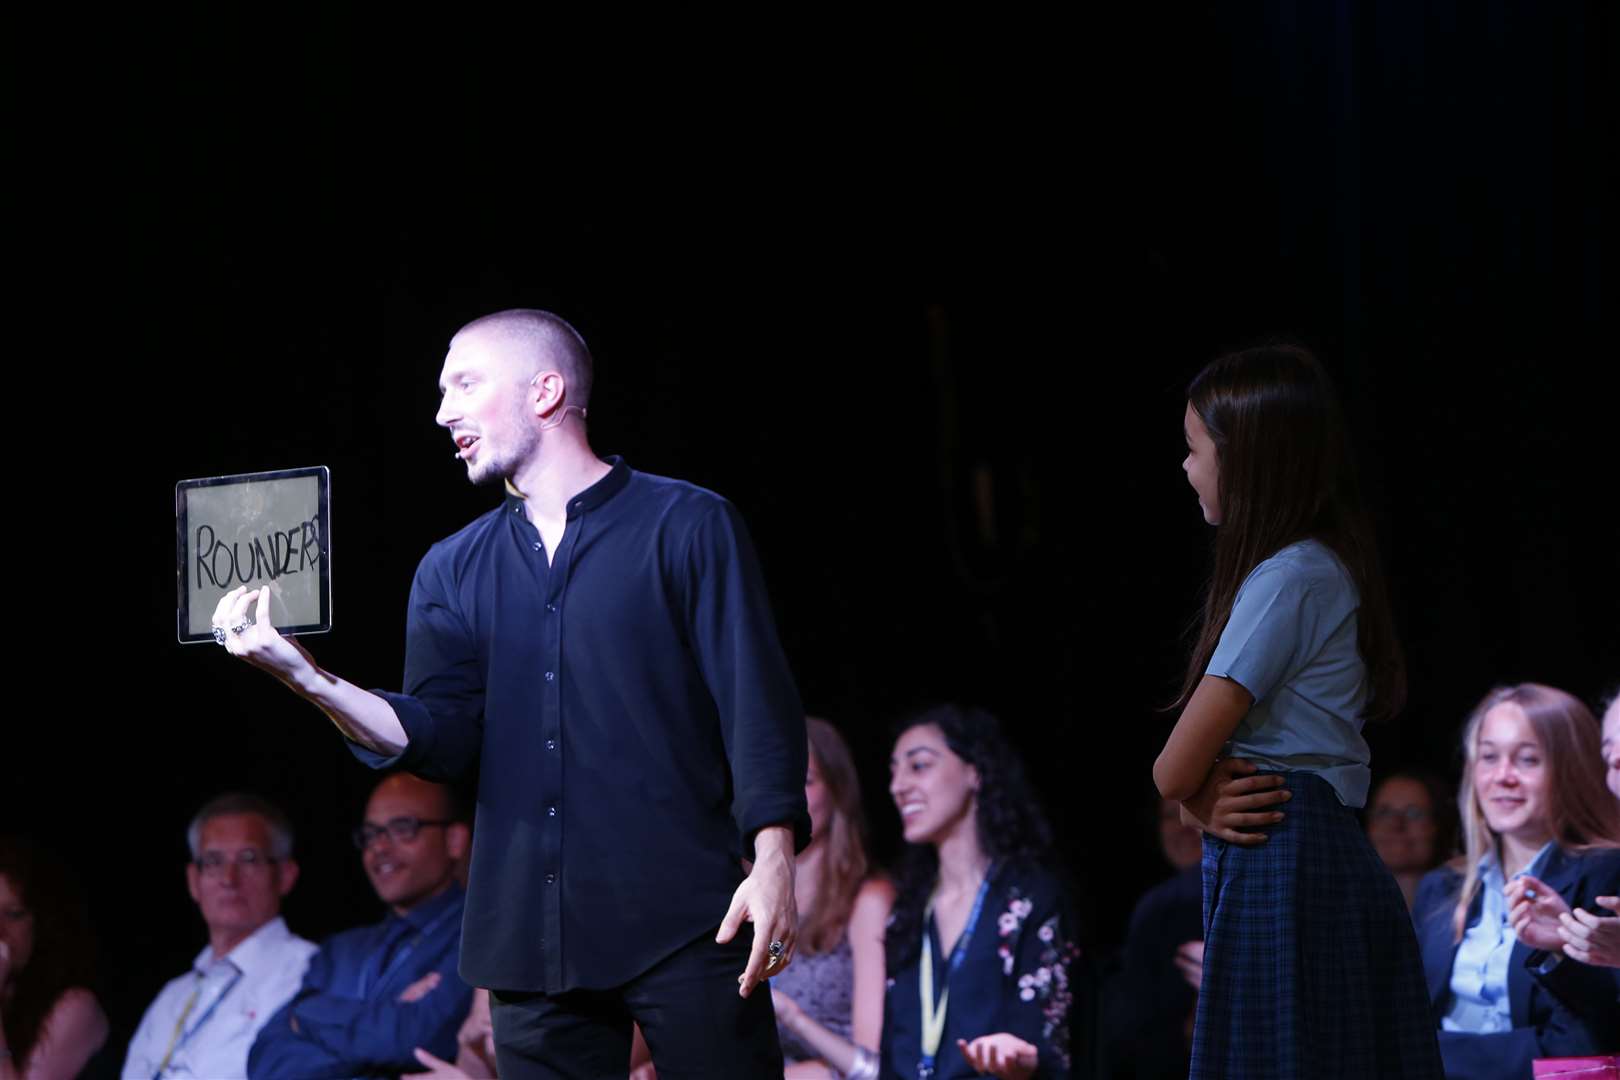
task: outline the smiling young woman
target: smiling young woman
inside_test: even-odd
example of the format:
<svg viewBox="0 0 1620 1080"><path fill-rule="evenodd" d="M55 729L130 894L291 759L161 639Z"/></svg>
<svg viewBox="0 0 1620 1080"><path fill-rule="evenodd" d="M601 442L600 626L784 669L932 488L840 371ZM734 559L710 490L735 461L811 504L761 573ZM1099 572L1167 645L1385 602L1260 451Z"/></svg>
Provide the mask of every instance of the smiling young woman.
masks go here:
<svg viewBox="0 0 1620 1080"><path fill-rule="evenodd" d="M1558 954L1557 913L1620 892L1620 806L1604 786L1596 718L1576 698L1552 687L1526 684L1492 690L1473 711L1463 737L1465 764L1458 798L1466 850L1462 868L1444 867L1423 878L1414 911L1447 1076L1481 1080L1528 1076L1535 1058L1588 1054L1613 1049L1612 1033L1620 1029L1620 980L1613 969L1588 966Z"/></svg>

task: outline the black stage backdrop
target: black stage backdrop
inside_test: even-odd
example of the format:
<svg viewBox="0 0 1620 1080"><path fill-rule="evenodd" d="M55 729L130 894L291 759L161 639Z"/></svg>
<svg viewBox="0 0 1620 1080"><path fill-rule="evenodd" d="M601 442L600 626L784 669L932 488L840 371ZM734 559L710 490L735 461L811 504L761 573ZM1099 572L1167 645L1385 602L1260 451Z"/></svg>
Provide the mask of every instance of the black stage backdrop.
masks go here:
<svg viewBox="0 0 1620 1080"><path fill-rule="evenodd" d="M100 105L96 227L40 222L52 316L19 313L57 346L19 368L25 437L68 444L72 474L56 476L77 588L51 598L63 621L17 673L29 711L8 721L4 825L38 835L76 868L92 898L115 1042L128 1037L147 1000L204 942L183 878L185 821L221 789L252 788L284 804L297 823L303 878L285 907L292 928L315 939L379 914L347 836L372 782L318 713L215 648L174 644L171 489L182 478L320 463L332 467L336 628L306 642L327 667L363 685L398 685L407 586L424 549L490 506L497 492L470 487L432 413L446 340L466 319L507 306L545 306L576 322L599 360L590 431L598 450L723 492L744 512L762 556L782 636L809 710L836 722L858 753L878 854L898 848L885 767L893 719L931 699L978 701L1000 714L1025 755L1083 893L1097 956L1119 940L1134 897L1161 875L1148 770L1173 718L1157 710L1175 687L1211 539L1180 469L1185 380L1217 351L1283 333L1318 348L1339 379L1380 526L1413 681L1407 716L1372 735L1376 770L1412 764L1454 774L1459 723L1491 684L1535 678L1593 699L1620 678L1615 621L1612 191L1597 154L1614 129L1600 62L1616 41L1606 5L1249 4L1107 16L1062 31L945 25L839 64L758 57L739 80L649 62L634 84L617 109L535 90L526 120L490 119L464 84L435 110L409 108L337 62L339 32L313 28L263 65L171 42ZM44 408L35 378L88 408ZM196 46L217 28L186 25L177 40Z"/></svg>

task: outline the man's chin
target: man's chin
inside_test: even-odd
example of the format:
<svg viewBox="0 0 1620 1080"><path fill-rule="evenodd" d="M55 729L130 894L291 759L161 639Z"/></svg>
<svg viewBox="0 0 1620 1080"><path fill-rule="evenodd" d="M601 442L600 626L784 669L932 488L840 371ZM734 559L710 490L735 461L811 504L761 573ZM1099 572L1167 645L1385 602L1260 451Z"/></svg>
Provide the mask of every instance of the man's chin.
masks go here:
<svg viewBox="0 0 1620 1080"><path fill-rule="evenodd" d="M486 486L499 483L503 478L503 473L499 468L494 466L473 465L468 468L468 481L476 486Z"/></svg>

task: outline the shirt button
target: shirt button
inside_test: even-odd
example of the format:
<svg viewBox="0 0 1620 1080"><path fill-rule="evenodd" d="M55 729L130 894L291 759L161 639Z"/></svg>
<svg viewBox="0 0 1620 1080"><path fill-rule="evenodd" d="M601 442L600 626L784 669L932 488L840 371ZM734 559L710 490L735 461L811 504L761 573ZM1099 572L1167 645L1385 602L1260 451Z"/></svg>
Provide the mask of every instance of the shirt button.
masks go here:
<svg viewBox="0 0 1620 1080"><path fill-rule="evenodd" d="M546 605L546 610L551 613L556 613L557 608L555 603L548 602Z"/></svg>
<svg viewBox="0 0 1620 1080"><path fill-rule="evenodd" d="M532 543L533 550L537 551L541 551L543 546L541 542L537 541Z"/></svg>
<svg viewBox="0 0 1620 1080"><path fill-rule="evenodd" d="M555 817L557 814L557 810L555 806L547 806L547 817Z"/></svg>
<svg viewBox="0 0 1620 1080"><path fill-rule="evenodd" d="M545 884L551 884L555 883L556 877L556 873L547 873L545 876Z"/></svg>
<svg viewBox="0 0 1620 1080"><path fill-rule="evenodd" d="M555 677L555 673L550 671L544 672L544 678L548 683L554 681Z"/></svg>
<svg viewBox="0 0 1620 1080"><path fill-rule="evenodd" d="M549 751L554 751L557 745L555 740L551 739L547 739L545 742L545 748Z"/></svg>

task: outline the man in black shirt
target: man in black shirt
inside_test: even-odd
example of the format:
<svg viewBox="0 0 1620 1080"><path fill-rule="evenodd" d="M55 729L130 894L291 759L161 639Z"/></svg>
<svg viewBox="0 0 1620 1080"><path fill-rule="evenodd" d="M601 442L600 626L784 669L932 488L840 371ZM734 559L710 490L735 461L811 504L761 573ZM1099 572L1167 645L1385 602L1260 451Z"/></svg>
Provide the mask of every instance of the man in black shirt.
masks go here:
<svg viewBox="0 0 1620 1080"><path fill-rule="evenodd" d="M273 673L332 717L362 760L448 781L479 765L479 801L460 969L468 983L491 988L501 1076L594 1076L627 1066L631 1019L640 1023L656 1064L673 1075L780 1076L781 1062L768 995L750 992L791 960L797 921L793 892L793 854L809 840L804 784L807 747L800 702L776 636L756 558L736 509L714 493L596 458L584 430L591 357L572 326L545 312L518 309L477 319L455 335L441 375L438 423L448 429L473 482L507 481L505 502L430 550L418 568L410 600L404 693L367 692L331 675L270 625L269 590L227 594L214 616L230 651Z"/></svg>

